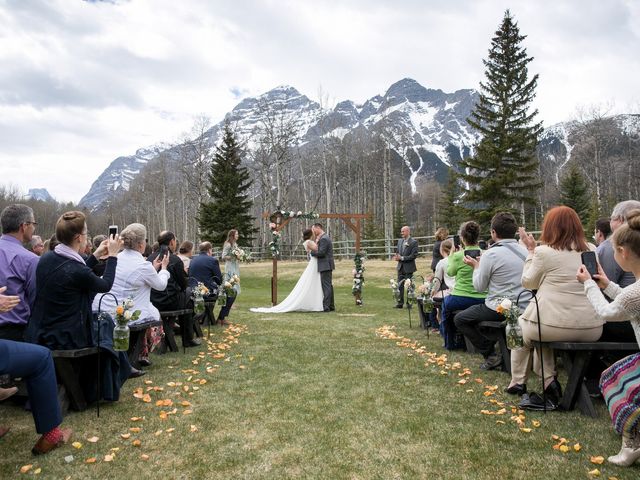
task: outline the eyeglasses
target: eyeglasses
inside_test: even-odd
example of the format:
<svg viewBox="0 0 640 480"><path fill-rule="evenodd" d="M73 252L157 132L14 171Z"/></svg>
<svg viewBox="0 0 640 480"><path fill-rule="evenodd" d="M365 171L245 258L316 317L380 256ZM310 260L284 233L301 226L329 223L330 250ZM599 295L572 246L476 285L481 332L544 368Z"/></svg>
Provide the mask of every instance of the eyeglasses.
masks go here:
<svg viewBox="0 0 640 480"><path fill-rule="evenodd" d="M32 225L37 226L38 224L37 222L33 221L27 221L29 222L24 222L25 225Z"/></svg>

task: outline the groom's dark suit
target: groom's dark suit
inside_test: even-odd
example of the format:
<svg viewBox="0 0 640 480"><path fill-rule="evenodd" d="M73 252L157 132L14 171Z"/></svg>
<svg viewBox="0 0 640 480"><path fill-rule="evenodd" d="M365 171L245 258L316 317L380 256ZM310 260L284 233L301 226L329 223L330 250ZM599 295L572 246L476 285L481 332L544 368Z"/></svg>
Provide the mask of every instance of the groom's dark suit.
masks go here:
<svg viewBox="0 0 640 480"><path fill-rule="evenodd" d="M318 246L317 251L311 251L310 254L316 257L318 262L318 270L321 276L321 281L323 293L323 311L331 311L335 310L332 280L332 272L335 268L335 265L333 257L333 248L331 238L325 233L318 239L317 246Z"/></svg>
<svg viewBox="0 0 640 480"><path fill-rule="evenodd" d="M397 266L400 295L398 306L402 306L404 302L404 286L402 282L406 279L412 278L414 272L417 270L415 260L418 255L418 242L409 236L406 240L402 238L398 241L397 252L400 257Z"/></svg>

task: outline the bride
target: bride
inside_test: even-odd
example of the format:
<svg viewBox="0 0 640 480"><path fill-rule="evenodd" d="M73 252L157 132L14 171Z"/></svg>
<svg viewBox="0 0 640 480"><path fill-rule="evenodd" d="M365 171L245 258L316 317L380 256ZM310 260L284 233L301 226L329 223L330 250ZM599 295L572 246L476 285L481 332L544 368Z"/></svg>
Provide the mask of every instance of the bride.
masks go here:
<svg viewBox="0 0 640 480"><path fill-rule="evenodd" d="M317 245L312 239L313 234L311 229L306 229L303 233L303 245L309 259L308 264L292 291L282 302L275 306L268 308L251 308L251 312L266 313L281 313L297 311L323 311L323 296L320 273L318 272L317 259L308 253L317 250Z"/></svg>

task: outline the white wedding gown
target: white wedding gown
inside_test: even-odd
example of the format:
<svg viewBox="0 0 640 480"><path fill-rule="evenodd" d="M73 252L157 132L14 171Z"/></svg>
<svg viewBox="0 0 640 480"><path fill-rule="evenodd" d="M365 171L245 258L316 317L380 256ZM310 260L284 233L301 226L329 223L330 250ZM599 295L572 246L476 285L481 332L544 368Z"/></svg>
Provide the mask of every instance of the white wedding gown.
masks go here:
<svg viewBox="0 0 640 480"><path fill-rule="evenodd" d="M251 308L250 311L260 313L283 313L297 311L323 311L323 296L320 273L318 272L317 261L315 257L311 256L307 266L289 295L280 303L274 307Z"/></svg>

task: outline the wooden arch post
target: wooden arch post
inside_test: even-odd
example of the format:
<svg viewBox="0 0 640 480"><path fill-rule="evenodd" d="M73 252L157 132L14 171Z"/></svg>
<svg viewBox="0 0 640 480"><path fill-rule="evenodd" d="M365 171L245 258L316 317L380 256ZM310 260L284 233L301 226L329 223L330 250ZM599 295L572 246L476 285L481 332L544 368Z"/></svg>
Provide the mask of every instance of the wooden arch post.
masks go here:
<svg viewBox="0 0 640 480"><path fill-rule="evenodd" d="M355 253L361 252L361 244L362 220L371 218L371 214L350 214L322 213L316 218L321 219L341 219L349 229L353 231L355 236ZM293 217L285 217L280 210L272 214L267 213L263 214L263 218L269 218L270 222L275 225L275 231L279 233L289 222ZM277 256L273 256L272 261L271 294L271 301L273 306L277 305Z"/></svg>

